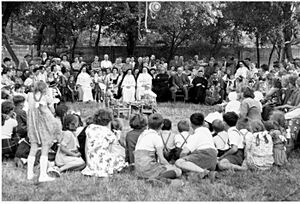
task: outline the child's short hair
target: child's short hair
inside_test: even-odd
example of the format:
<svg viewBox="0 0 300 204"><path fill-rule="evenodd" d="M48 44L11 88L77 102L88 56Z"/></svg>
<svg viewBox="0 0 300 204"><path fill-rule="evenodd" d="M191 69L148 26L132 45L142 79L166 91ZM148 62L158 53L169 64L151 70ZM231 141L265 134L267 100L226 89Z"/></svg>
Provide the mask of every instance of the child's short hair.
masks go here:
<svg viewBox="0 0 300 204"><path fill-rule="evenodd" d="M177 125L178 129L178 130L180 133L185 131L189 131L190 130L190 126L188 121L186 120L183 120L179 121Z"/></svg>
<svg viewBox="0 0 300 204"><path fill-rule="evenodd" d="M172 122L168 119L163 119L163 125L162 130L171 130L172 126Z"/></svg>
<svg viewBox="0 0 300 204"><path fill-rule="evenodd" d="M223 117L224 122L226 122L229 127L233 127L236 126L237 122L239 118L239 116L234 112L228 112L224 114Z"/></svg>
<svg viewBox="0 0 300 204"><path fill-rule="evenodd" d="M250 123L251 128L253 133L260 132L261 132L265 131L265 127L263 123L261 122L263 121L257 120L252 120Z"/></svg>
<svg viewBox="0 0 300 204"><path fill-rule="evenodd" d="M144 115L140 114L137 114L133 115L130 119L129 124L132 129L141 129L147 126L147 119Z"/></svg>
<svg viewBox="0 0 300 204"><path fill-rule="evenodd" d="M252 131L250 124L250 119L246 117L243 117L241 118L237 121L236 128L239 130L245 129L249 131L249 132L253 132Z"/></svg>
<svg viewBox="0 0 300 204"><path fill-rule="evenodd" d="M14 104L10 101L5 101L1 104L1 108L2 114L6 114L6 115L10 113L14 108Z"/></svg>
<svg viewBox="0 0 300 204"><path fill-rule="evenodd" d="M212 126L213 130L217 133L224 131L225 127L225 126L222 120L216 119L212 122Z"/></svg>
<svg viewBox="0 0 300 204"><path fill-rule="evenodd" d="M191 123L196 126L202 126L204 121L204 115L201 113L195 113L191 115L190 118Z"/></svg>
<svg viewBox="0 0 300 204"><path fill-rule="evenodd" d="M25 102L25 97L24 97L20 95L17 95L13 97L13 102L15 106L17 106L22 103Z"/></svg>
<svg viewBox="0 0 300 204"><path fill-rule="evenodd" d="M69 126L70 124L75 122L78 121L78 117L77 116L72 114L69 114L64 117L63 126L63 131L69 130Z"/></svg>
<svg viewBox="0 0 300 204"><path fill-rule="evenodd" d="M156 130L160 129L160 128L163 123L163 118L160 114L156 113L152 114L149 117L148 125L150 129L152 129Z"/></svg>
<svg viewBox="0 0 300 204"><path fill-rule="evenodd" d="M114 130L122 130L123 126L121 120L118 118L116 118L112 120L111 125L111 129Z"/></svg>

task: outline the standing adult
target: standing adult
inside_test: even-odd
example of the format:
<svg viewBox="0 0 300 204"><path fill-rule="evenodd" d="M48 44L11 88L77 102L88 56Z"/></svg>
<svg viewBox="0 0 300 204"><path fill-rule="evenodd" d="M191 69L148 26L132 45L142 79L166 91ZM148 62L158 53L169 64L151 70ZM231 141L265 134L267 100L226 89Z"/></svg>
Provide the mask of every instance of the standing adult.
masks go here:
<svg viewBox="0 0 300 204"><path fill-rule="evenodd" d="M240 116L243 117L247 117L253 120L260 120L262 119L261 115L262 111L262 108L259 102L254 99L254 91L249 87L243 87L242 90L242 95L243 97L240 108Z"/></svg>
<svg viewBox="0 0 300 204"><path fill-rule="evenodd" d="M29 69L29 64L32 58L32 56L28 54L27 53L24 57L23 62L20 63L19 69L23 70L24 71Z"/></svg>
<svg viewBox="0 0 300 204"><path fill-rule="evenodd" d="M91 64L91 67L92 71L97 71L98 72L101 68L101 63L99 62L99 58L100 57L96 56L95 55L94 60Z"/></svg>
<svg viewBox="0 0 300 204"><path fill-rule="evenodd" d="M80 58L76 57L74 59L74 63L73 61L72 66L73 72L75 72L77 74L80 70L82 65L81 64L79 61L79 59Z"/></svg>
<svg viewBox="0 0 300 204"><path fill-rule="evenodd" d="M61 65L65 67L67 71L70 71L71 69L71 65L69 61L68 62L68 58L67 55L63 55L62 58Z"/></svg>

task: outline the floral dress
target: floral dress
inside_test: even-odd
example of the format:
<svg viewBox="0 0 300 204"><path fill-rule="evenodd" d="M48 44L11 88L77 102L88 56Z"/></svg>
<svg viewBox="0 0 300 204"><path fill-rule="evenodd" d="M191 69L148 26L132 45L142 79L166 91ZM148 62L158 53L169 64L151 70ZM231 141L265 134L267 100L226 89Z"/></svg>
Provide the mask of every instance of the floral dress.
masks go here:
<svg viewBox="0 0 300 204"><path fill-rule="evenodd" d="M97 125L91 124L86 130L86 169L82 170L82 174L90 176L107 177L115 172L122 170L127 164L125 161L125 148L123 152L121 146L120 146L117 138L115 134L111 130L104 126Z"/></svg>

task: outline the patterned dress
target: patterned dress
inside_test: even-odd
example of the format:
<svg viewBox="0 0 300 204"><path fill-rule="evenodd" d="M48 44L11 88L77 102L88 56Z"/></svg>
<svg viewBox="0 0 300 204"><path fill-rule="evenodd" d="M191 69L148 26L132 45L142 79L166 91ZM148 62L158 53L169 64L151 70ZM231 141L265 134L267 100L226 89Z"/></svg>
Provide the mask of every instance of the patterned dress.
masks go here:
<svg viewBox="0 0 300 204"><path fill-rule="evenodd" d="M111 130L104 126L92 124L86 130L86 160L87 166L83 171L82 169L82 174L90 176L107 177L115 172L122 170L127 164L125 161L125 149L119 145L118 140L116 136Z"/></svg>

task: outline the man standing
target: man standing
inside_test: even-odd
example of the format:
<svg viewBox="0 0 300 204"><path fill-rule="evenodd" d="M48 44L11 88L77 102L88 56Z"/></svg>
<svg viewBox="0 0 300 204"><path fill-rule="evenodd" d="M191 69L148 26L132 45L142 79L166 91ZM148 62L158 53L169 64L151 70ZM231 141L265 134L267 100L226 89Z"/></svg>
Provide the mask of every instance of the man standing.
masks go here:
<svg viewBox="0 0 300 204"><path fill-rule="evenodd" d="M172 81L172 85L173 85L170 90L171 90L172 94L172 99L174 100L176 96L176 92L179 90L182 90L184 93L185 99L187 102L188 98L188 86L190 83L190 81L187 75L183 73L183 67L178 67L177 72L174 76Z"/></svg>

